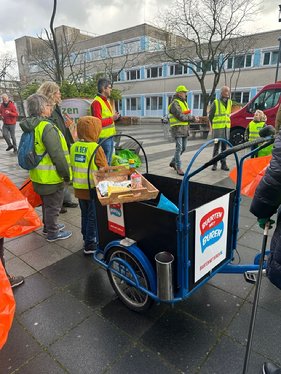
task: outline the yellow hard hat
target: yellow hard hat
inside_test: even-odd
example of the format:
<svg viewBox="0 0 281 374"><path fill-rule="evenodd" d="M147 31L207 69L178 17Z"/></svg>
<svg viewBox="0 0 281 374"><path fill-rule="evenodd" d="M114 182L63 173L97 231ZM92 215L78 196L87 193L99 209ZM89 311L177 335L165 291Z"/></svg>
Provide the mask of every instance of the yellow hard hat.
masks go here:
<svg viewBox="0 0 281 374"><path fill-rule="evenodd" d="M183 85L181 85L176 88L176 92L188 92L189 90Z"/></svg>

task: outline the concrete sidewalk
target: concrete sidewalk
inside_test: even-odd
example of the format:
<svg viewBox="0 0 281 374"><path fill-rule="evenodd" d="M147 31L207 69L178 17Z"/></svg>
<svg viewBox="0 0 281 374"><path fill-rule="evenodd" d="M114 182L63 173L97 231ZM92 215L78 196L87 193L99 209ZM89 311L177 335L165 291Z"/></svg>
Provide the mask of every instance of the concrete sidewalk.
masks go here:
<svg viewBox="0 0 281 374"><path fill-rule="evenodd" d="M7 267L12 274L25 276L25 284L14 290L17 306L15 319L7 342L0 354L0 374L21 373L25 374L58 373L88 374L93 373L202 373L206 374L241 373L242 369L253 296L253 286L244 281L243 275L230 275L218 274L186 300L172 307L163 304L154 306L144 314L136 314L127 309L116 297L110 285L106 272L93 263L91 257L83 256L80 229L80 208L68 209L68 213L60 215L60 220L73 234L72 238L54 243L47 243L41 229L27 236L5 240ZM263 277L249 373L261 373L262 362L269 361L281 365L280 341L281 331L280 317L281 301L280 292ZM145 126L123 126L121 130L141 140L149 161L149 172L181 179L168 165L174 150L174 144L164 139L161 125ZM250 199L244 198L240 210L238 251L240 256L235 255L235 262L250 263L262 244L262 230L256 225L256 220L249 212ZM27 172L19 168L16 155L5 151L6 143L0 138L1 172L9 176L18 187L27 176ZM233 185L227 177L227 173L220 170L213 172L209 168L193 178L205 184ZM189 162L203 140L197 138L189 141L187 152L183 155L184 167ZM212 149L208 147L196 161L194 167L211 158ZM228 160L229 165L234 166L234 160Z"/></svg>

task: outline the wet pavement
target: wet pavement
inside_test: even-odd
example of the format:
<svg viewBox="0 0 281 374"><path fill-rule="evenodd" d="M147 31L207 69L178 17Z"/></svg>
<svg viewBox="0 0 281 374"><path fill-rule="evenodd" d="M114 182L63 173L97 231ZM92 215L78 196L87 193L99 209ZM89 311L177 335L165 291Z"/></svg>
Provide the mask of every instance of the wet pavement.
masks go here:
<svg viewBox="0 0 281 374"><path fill-rule="evenodd" d="M93 262L92 257L83 255L80 228L80 208L68 208L68 213L60 215L60 221L74 234L71 238L53 243L47 242L40 229L26 236L5 240L7 270L16 275L24 275L26 283L14 290L17 307L14 321L7 343L0 352L0 373L43 374L69 373L73 374L108 373L112 374L159 373L241 374L242 370L254 292L254 286L244 281L243 275L218 274L184 301L172 306L164 304L155 304L147 311L141 314L130 311L117 298L109 282L106 272ZM262 362L269 361L281 365L280 343L281 339L281 293L263 276L248 374L261 373ZM150 173L182 179L168 166L174 150L174 144L164 139L161 125L121 127L122 132L132 135L142 141L148 158ZM249 263L262 247L262 231L249 211L250 198L242 198L239 220L238 249L234 262ZM11 152L6 152L6 143L0 137L0 172L5 173L19 187L28 173L18 167L16 156ZM193 178L201 183L233 186L226 173L220 170L213 172L209 168ZM187 152L182 156L185 168L203 140L199 138L189 139ZM212 148L207 148L195 162L195 167L211 158ZM233 166L235 161L230 160L228 165ZM19 129L16 136L21 137Z"/></svg>

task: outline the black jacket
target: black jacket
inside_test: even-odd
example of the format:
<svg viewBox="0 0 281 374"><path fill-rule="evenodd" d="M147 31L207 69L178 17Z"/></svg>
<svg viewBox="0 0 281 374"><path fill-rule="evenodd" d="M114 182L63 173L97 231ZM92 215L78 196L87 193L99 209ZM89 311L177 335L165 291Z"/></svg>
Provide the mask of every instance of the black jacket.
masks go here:
<svg viewBox="0 0 281 374"><path fill-rule="evenodd" d="M277 137L276 137L272 154L272 159L268 168L267 169L265 174L258 186L251 204L250 210L257 218L270 218L277 210L281 203L281 133L280 131ZM271 241L270 254L268 257L267 266L267 275L271 282L276 286L281 289L281 215L279 212L277 221L276 228Z"/></svg>

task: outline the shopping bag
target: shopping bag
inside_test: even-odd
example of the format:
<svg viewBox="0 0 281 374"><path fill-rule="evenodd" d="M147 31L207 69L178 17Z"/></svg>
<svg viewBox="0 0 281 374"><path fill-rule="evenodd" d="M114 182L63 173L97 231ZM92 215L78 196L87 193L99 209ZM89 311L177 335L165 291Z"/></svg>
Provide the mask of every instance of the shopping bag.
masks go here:
<svg viewBox="0 0 281 374"><path fill-rule="evenodd" d="M30 178L27 178L24 182L20 188L21 193L26 197L28 201L31 205L34 208L42 205L42 201L40 195L38 194L34 191L32 182Z"/></svg>
<svg viewBox="0 0 281 374"><path fill-rule="evenodd" d="M11 286L1 261L0 262L0 348L1 350L8 338L8 334L12 324L15 311L15 301Z"/></svg>
<svg viewBox="0 0 281 374"><path fill-rule="evenodd" d="M14 185L8 177L1 173L0 174L0 237L4 237L9 238L21 235L27 234L42 226L42 223L40 218L29 203L25 196L23 196L19 189Z"/></svg>

